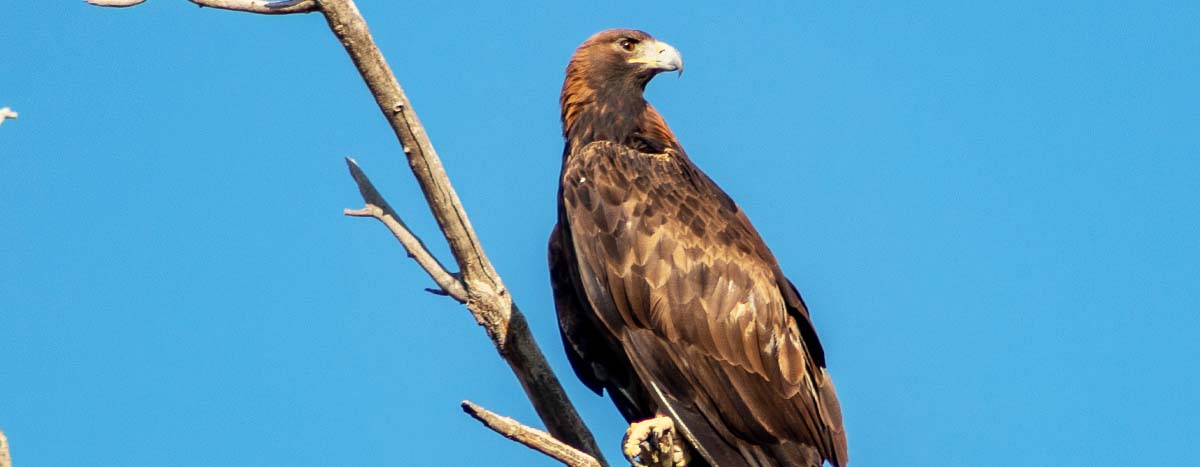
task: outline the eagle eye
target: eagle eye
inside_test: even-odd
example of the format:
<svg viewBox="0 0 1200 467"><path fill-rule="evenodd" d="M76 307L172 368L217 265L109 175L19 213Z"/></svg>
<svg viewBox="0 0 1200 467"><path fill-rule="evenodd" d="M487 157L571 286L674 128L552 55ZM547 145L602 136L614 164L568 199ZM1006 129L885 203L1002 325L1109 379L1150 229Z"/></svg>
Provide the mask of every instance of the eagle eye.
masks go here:
<svg viewBox="0 0 1200 467"><path fill-rule="evenodd" d="M626 51L632 52L635 48L637 41L629 38L623 38L618 41L619 46Z"/></svg>

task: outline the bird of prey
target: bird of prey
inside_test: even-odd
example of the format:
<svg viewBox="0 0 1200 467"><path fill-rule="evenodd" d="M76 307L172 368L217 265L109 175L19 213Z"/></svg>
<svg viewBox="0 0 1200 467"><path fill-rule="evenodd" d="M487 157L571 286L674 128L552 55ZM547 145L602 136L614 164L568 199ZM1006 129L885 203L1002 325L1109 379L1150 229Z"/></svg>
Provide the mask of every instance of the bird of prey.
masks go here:
<svg viewBox="0 0 1200 467"><path fill-rule="evenodd" d="M659 72L683 70L682 58L673 47L637 30L605 30L586 40L571 57L561 95L561 116L565 141L558 199L558 220L549 241L550 270L561 334L572 367L583 383L598 394L605 390L629 422L667 416L683 439L692 464L726 467L751 466L847 466L848 456L840 406L825 364L825 355L802 298L739 206L692 162L659 113L642 97L645 86Z"/></svg>

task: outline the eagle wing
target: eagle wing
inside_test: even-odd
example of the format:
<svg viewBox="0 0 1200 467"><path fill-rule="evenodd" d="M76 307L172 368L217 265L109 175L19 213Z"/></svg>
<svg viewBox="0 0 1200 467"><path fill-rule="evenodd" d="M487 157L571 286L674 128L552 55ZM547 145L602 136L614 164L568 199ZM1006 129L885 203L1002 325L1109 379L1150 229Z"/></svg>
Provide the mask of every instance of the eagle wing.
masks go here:
<svg viewBox="0 0 1200 467"><path fill-rule="evenodd" d="M552 272L560 315L572 314L562 332L577 373L594 390L605 384L632 386L644 401L626 416L647 412L651 400L654 411L671 414L704 459L714 465L820 465L822 457L842 466L847 460L845 436L833 383L825 371L823 352L800 296L782 274L774 258L737 205L681 153L648 154L611 142L589 143L565 160L561 183L559 224L552 242Z"/></svg>
<svg viewBox="0 0 1200 467"><path fill-rule="evenodd" d="M632 422L648 418L654 415L653 406L645 389L638 381L631 364L613 335L603 332L603 328L587 307L585 299L580 293L578 268L573 260L572 243L566 226L556 225L551 234L549 244L550 276L562 341L569 361L575 373L584 384L598 395L607 390L625 420Z"/></svg>

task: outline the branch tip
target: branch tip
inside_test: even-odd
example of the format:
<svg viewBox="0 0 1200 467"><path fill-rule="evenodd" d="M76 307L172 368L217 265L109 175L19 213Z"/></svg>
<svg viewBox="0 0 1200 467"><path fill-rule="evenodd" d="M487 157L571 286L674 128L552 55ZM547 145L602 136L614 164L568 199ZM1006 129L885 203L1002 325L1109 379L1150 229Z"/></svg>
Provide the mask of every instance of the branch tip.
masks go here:
<svg viewBox="0 0 1200 467"><path fill-rule="evenodd" d="M131 7L142 3L146 0L85 0L86 3L96 6L107 7L120 8Z"/></svg>
<svg viewBox="0 0 1200 467"><path fill-rule="evenodd" d="M0 125L7 119L17 119L19 114L8 107L2 107L0 110Z"/></svg>
<svg viewBox="0 0 1200 467"><path fill-rule="evenodd" d="M545 432L522 424L511 418L499 415L469 401L464 400L459 404L463 411L483 424L488 428L512 440L516 441L555 459L570 467L601 467L600 462L595 458L568 445Z"/></svg>
<svg viewBox="0 0 1200 467"><path fill-rule="evenodd" d="M354 209L346 208L342 211L345 216L356 217L375 217L375 213L368 206L360 209Z"/></svg>

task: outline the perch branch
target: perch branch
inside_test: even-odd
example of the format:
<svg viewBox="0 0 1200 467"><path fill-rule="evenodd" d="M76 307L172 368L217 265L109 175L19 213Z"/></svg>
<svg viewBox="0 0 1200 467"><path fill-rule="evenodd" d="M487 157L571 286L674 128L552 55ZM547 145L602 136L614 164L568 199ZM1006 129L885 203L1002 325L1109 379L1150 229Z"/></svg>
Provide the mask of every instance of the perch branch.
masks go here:
<svg viewBox="0 0 1200 467"><path fill-rule="evenodd" d="M253 0L188 0L199 6L261 14L288 14L313 12L319 9L316 0L297 0L275 1ZM85 0L87 3L98 6L123 8L137 5L142 3L146 0Z"/></svg>
<svg viewBox="0 0 1200 467"><path fill-rule="evenodd" d="M364 217L372 217L384 223L406 250L409 257L414 259L430 276L447 295L462 303L467 303L467 294L461 282L442 265L428 250L422 241L411 232L374 186L367 176L353 159L346 157L346 162L364 200L365 207L358 210L345 209L344 214L349 216Z"/></svg>
<svg viewBox="0 0 1200 467"><path fill-rule="evenodd" d="M594 458L558 440L547 433L524 425L511 418L498 415L469 401L461 402L462 410L489 428L509 439L516 441L555 459L570 467L600 467L600 463Z"/></svg>
<svg viewBox="0 0 1200 467"><path fill-rule="evenodd" d="M18 113L12 110L8 107L0 108L0 124L2 124L5 119L18 119Z"/></svg>

